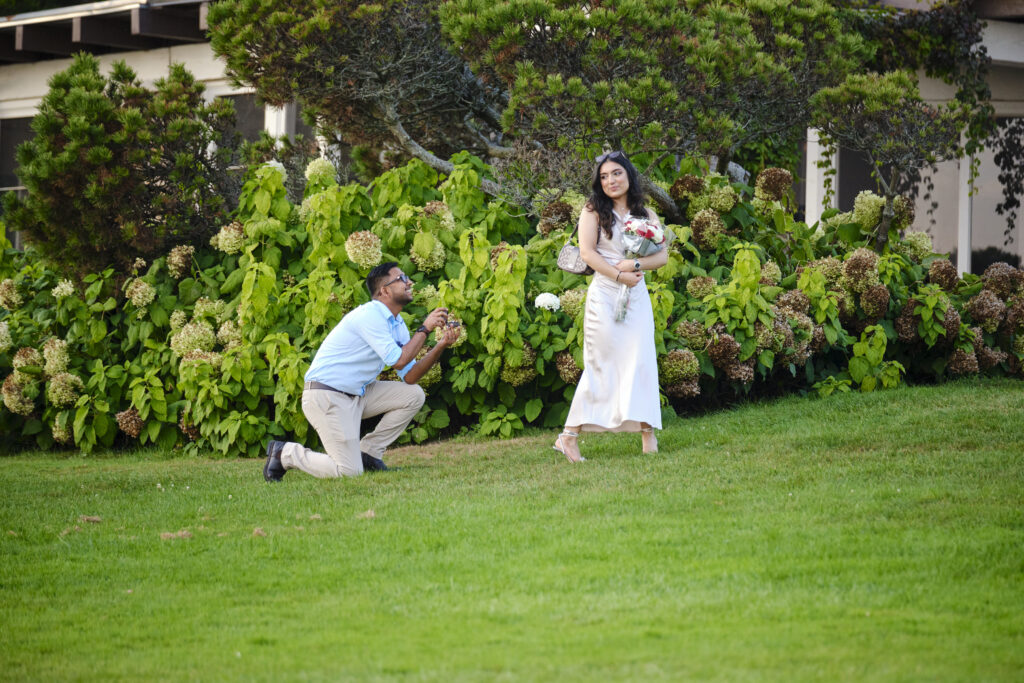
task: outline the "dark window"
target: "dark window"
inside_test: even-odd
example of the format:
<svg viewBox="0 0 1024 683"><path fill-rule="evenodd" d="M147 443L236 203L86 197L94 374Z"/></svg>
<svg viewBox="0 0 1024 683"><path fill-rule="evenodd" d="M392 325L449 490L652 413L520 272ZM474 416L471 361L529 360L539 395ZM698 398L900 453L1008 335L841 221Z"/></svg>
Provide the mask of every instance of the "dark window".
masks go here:
<svg viewBox="0 0 1024 683"><path fill-rule="evenodd" d="M12 191L24 194L21 184L15 172L17 166L16 157L16 148L34 136L31 126L32 117L0 120L0 193ZM6 237L16 249L22 249L22 242L20 233L5 229Z"/></svg>
<svg viewBox="0 0 1024 683"><path fill-rule="evenodd" d="M30 125L33 118L4 119L0 120L0 188L13 188L21 185L15 172L17 166L15 155L17 147L31 138L33 134Z"/></svg>

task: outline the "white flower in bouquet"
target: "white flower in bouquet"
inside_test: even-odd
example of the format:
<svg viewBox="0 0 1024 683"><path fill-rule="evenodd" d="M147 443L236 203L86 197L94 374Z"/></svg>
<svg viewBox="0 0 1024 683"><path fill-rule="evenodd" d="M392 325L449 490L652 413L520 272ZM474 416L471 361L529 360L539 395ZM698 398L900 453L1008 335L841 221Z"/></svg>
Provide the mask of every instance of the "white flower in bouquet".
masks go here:
<svg viewBox="0 0 1024 683"><path fill-rule="evenodd" d="M623 242L625 250L624 257L635 259L653 254L664 248L666 239L664 230L657 222L644 217L630 215L624 220ZM621 287L616 302L616 321L621 322L625 319L629 300L629 289L624 283Z"/></svg>
<svg viewBox="0 0 1024 683"><path fill-rule="evenodd" d="M552 293L545 292L538 295L535 300L535 307L549 310L553 312L559 310L561 306L558 296Z"/></svg>
<svg viewBox="0 0 1024 683"><path fill-rule="evenodd" d="M73 283L67 279L62 279L56 286L52 288L51 293L56 299L61 299L74 294L75 291Z"/></svg>

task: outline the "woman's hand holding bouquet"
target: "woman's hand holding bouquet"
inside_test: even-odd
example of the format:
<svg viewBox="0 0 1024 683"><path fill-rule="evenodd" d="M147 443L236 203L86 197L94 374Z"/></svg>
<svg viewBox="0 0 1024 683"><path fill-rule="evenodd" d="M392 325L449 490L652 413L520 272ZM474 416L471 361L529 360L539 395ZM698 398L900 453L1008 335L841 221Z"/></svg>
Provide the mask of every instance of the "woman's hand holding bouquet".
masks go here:
<svg viewBox="0 0 1024 683"><path fill-rule="evenodd" d="M623 241L626 259L636 259L656 253L665 247L666 237L665 233L661 226L656 222L646 218L630 215L624 220ZM623 283L616 301L616 322L622 322L625 318L628 306L631 287ZM638 278L634 285L640 283Z"/></svg>

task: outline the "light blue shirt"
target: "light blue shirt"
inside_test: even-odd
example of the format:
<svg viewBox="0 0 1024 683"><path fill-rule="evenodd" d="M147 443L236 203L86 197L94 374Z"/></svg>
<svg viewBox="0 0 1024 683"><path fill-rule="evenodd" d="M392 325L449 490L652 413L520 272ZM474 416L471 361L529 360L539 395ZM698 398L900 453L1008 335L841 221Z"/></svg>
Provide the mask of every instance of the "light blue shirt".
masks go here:
<svg viewBox="0 0 1024 683"><path fill-rule="evenodd" d="M314 381L351 394L364 395L365 387L374 380L385 367L392 366L399 360L403 346L411 339L408 328L400 316L393 316L385 304L377 300L372 300L347 313L325 339L317 351L305 376L305 381ZM413 366L414 360L397 372L402 379Z"/></svg>

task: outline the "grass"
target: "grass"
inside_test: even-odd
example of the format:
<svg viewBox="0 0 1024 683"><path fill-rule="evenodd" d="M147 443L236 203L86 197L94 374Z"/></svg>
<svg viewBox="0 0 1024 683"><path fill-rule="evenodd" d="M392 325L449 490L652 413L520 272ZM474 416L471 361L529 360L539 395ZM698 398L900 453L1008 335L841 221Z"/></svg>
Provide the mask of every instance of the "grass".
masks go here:
<svg viewBox="0 0 1024 683"><path fill-rule="evenodd" d="M386 459L403 470L329 482L292 472L277 486L262 482L259 461L183 459L152 451L118 457L66 458L34 453L2 460L0 512L0 679L492 680L1021 680L1024 672L1024 384L1002 379L811 400L795 398L667 423L658 456L641 456L636 435L585 436L586 464L572 467L548 446L555 434L539 432L511 441L458 440L393 451Z"/></svg>

